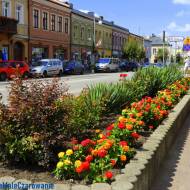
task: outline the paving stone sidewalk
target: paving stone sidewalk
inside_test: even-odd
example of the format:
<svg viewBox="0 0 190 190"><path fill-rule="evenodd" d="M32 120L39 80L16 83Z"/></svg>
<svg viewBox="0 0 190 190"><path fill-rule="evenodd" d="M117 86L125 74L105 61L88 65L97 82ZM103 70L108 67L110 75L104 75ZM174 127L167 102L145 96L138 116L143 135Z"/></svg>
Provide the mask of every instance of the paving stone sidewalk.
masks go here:
<svg viewBox="0 0 190 190"><path fill-rule="evenodd" d="M151 190L189 190L190 188L190 113L189 115L184 125L185 126L181 126L181 131L179 131L179 135L176 138L176 140L168 155L165 160L160 169L160 171L156 176L155 180L152 186Z"/></svg>

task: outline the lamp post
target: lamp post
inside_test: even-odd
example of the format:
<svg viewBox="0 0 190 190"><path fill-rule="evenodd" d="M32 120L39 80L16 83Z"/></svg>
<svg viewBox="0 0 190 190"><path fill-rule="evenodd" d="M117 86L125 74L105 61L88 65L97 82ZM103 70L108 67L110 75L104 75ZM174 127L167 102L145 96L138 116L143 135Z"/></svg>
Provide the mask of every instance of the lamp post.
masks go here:
<svg viewBox="0 0 190 190"><path fill-rule="evenodd" d="M96 44L96 19L98 19L98 24L100 24L100 25L104 22L102 20L104 19L101 17L97 17L94 12L93 17L93 63L95 66L96 56L95 52Z"/></svg>

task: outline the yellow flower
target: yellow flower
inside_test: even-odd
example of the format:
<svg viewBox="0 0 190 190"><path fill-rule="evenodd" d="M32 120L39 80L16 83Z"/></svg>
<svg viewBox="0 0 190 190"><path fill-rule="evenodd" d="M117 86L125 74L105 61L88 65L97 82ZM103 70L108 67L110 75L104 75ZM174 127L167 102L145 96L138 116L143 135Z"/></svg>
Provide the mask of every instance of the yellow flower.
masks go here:
<svg viewBox="0 0 190 190"><path fill-rule="evenodd" d="M103 138L104 135L103 134L99 134L99 138Z"/></svg>
<svg viewBox="0 0 190 190"><path fill-rule="evenodd" d="M65 154L64 152L60 152L58 155L59 158L63 158Z"/></svg>
<svg viewBox="0 0 190 190"><path fill-rule="evenodd" d="M76 160L75 163L75 167L77 168L81 166L82 162L80 160Z"/></svg>
<svg viewBox="0 0 190 190"><path fill-rule="evenodd" d="M73 150L72 149L68 149L66 152L66 155L69 156L73 154Z"/></svg>
<svg viewBox="0 0 190 190"><path fill-rule="evenodd" d="M57 164L57 168L60 169L64 166L64 163L62 162L58 162Z"/></svg>
<svg viewBox="0 0 190 190"><path fill-rule="evenodd" d="M94 131L97 133L100 133L102 131L98 129Z"/></svg>
<svg viewBox="0 0 190 190"><path fill-rule="evenodd" d="M119 121L123 120L123 119L122 115L120 118L119 116Z"/></svg>
<svg viewBox="0 0 190 190"><path fill-rule="evenodd" d="M71 161L67 159L65 160L64 161L65 166L66 165L70 165L71 163Z"/></svg>

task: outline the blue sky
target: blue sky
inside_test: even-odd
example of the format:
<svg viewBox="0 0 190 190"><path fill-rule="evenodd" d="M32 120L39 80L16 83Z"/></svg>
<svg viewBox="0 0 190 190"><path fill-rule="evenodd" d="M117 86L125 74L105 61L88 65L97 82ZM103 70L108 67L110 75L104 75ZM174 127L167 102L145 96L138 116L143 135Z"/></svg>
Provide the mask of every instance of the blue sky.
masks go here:
<svg viewBox="0 0 190 190"><path fill-rule="evenodd" d="M84 10L95 11L99 16L103 15L106 20L112 21L112 19L115 23L128 28L132 32L142 35L150 35L153 33L157 34L161 34L163 30L166 30L167 34L171 36L171 35L180 36L186 36L190 35L190 0L70 0L70 2L74 4L74 8Z"/></svg>

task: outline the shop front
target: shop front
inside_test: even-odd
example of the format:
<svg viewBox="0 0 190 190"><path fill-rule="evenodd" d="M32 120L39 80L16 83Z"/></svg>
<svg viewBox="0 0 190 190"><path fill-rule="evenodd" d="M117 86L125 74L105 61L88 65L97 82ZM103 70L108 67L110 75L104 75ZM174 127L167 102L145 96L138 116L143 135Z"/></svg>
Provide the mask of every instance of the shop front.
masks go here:
<svg viewBox="0 0 190 190"><path fill-rule="evenodd" d="M48 57L49 48L48 47L44 47L36 46L37 47L32 47L32 62L35 62L42 59L47 59Z"/></svg>

